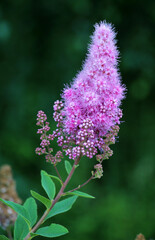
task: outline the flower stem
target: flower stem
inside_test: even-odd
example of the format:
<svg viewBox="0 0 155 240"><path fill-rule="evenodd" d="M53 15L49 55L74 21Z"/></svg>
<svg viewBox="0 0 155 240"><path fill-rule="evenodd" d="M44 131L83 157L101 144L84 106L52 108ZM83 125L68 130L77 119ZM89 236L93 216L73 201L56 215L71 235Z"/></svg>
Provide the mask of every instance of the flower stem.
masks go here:
<svg viewBox="0 0 155 240"><path fill-rule="evenodd" d="M76 168L76 166L79 162L80 161L80 157L78 157L75 161L73 166L70 172L62 186L56 197L52 202L52 204L50 208L44 212L44 213L40 219L36 224L25 238L24 240L28 240L31 236L30 233L34 233L40 226L44 221L44 220L48 214L54 206L59 200L63 194L65 189L71 178Z"/></svg>
<svg viewBox="0 0 155 240"><path fill-rule="evenodd" d="M92 175L87 181L75 188L67 192L72 192L81 188L87 184L93 179L94 175Z"/></svg>
<svg viewBox="0 0 155 240"><path fill-rule="evenodd" d="M58 176L62 183L63 185L63 181L59 172L55 164L54 166L55 170Z"/></svg>

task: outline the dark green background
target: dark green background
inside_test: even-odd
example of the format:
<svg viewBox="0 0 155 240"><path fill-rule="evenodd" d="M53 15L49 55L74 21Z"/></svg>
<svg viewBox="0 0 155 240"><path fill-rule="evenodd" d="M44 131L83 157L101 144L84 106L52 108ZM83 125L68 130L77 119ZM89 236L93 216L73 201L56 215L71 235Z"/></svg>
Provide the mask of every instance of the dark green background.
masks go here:
<svg viewBox="0 0 155 240"><path fill-rule="evenodd" d="M142 232L148 239L155 238L155 117L155 72L153 68L155 64L154 55L155 51L153 47L155 24L155 1L115 0L62 0L0 0L0 76L1 82L0 101L1 105L0 112L1 129L0 138L0 165L7 163L11 164L17 184L18 193L23 200L29 196L29 190L33 189L42 192L40 185L40 169L45 169L49 172L54 172L51 165L45 163L44 158L36 156L34 151L39 144L39 138L36 134L36 115L38 110L46 111L53 130L56 126L52 118L54 101L59 98L64 85L69 83L80 69L86 54L94 24L103 20L113 23L118 33L117 38L121 57L120 68L122 78L128 89L127 96L122 105L124 114L119 135L119 141L113 146L114 154L110 160L104 162L104 175L102 179L93 181L83 189L97 198L95 200L83 199L78 200L71 211L60 216L55 217L54 222L63 224L69 229L70 233L60 239L73 240L95 240L133 240L138 233ZM90 176L90 172L95 161L83 159L81 166L75 175L70 187L76 186L84 181ZM63 176L65 176L64 170L61 170Z"/></svg>

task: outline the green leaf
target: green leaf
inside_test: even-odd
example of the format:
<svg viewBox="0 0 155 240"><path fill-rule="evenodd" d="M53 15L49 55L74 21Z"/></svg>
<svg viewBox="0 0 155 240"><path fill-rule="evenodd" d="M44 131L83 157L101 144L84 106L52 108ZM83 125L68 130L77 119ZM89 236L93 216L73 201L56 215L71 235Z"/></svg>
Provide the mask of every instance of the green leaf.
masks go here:
<svg viewBox="0 0 155 240"><path fill-rule="evenodd" d="M27 224L24 219L20 216L18 216L16 222L15 221L14 234L14 240L20 240L25 238L29 232L29 228Z"/></svg>
<svg viewBox="0 0 155 240"><path fill-rule="evenodd" d="M32 191L30 191L32 196L45 205L45 206L48 210L51 206L52 202L50 200L43 196L34 191L30 190Z"/></svg>
<svg viewBox="0 0 155 240"><path fill-rule="evenodd" d="M72 167L69 161L66 160L65 163L65 168L68 174L71 172Z"/></svg>
<svg viewBox="0 0 155 240"><path fill-rule="evenodd" d="M66 194L69 195L74 195L87 198L95 198L95 197L86 193L79 191L75 191L71 192L67 192Z"/></svg>
<svg viewBox="0 0 155 240"><path fill-rule="evenodd" d="M52 175L48 175L52 178L55 179L60 182L61 185L63 185L62 181L56 176Z"/></svg>
<svg viewBox="0 0 155 240"><path fill-rule="evenodd" d="M36 235L37 234L44 237L58 237L68 233L68 231L64 226L57 224L51 224L50 226L41 228L36 231Z"/></svg>
<svg viewBox="0 0 155 240"><path fill-rule="evenodd" d="M42 186L46 192L49 198L49 199L53 199L55 195L55 185L51 178L50 177L46 172L42 170L41 173L41 182Z"/></svg>
<svg viewBox="0 0 155 240"><path fill-rule="evenodd" d="M9 240L9 238L5 237L7 236L1 235L0 236L0 240Z"/></svg>
<svg viewBox="0 0 155 240"><path fill-rule="evenodd" d="M27 211L24 206L21 205L10 201L4 200L0 198L0 201L4 202L3 203L11 208L16 212L22 217L23 217L27 224L30 226L30 221L27 219L29 219L29 215Z"/></svg>
<svg viewBox="0 0 155 240"><path fill-rule="evenodd" d="M30 198L28 198L24 204L25 209L27 210L29 214L29 218L28 220L30 221L30 225L31 227L36 223L37 219L37 205L35 201L31 196Z"/></svg>
<svg viewBox="0 0 155 240"><path fill-rule="evenodd" d="M30 233L31 239L37 236L39 235L35 233Z"/></svg>
<svg viewBox="0 0 155 240"><path fill-rule="evenodd" d="M68 198L57 203L56 203L49 213L46 217L45 220L46 220L51 217L61 213L66 212L72 208L72 206L76 200L78 196L74 196L69 198Z"/></svg>

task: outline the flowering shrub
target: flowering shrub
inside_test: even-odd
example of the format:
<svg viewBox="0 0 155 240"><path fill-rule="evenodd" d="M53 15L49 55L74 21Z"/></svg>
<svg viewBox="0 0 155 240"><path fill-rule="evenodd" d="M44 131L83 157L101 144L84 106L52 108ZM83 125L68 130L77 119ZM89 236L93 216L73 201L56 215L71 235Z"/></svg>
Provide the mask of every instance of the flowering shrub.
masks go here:
<svg viewBox="0 0 155 240"><path fill-rule="evenodd" d="M41 183L47 195L46 197L31 190L32 197L26 200L26 202L22 205L2 199L0 200L19 214L15 223L14 234L14 240L20 240L22 239L27 240L37 236L52 237L61 236L69 231L61 225L52 223L49 227L40 227L46 220L58 214L68 211L79 196L83 197L94 198L90 195L78 190L85 185L92 179L101 178L103 174L102 163L104 159L108 159L113 153L109 146L114 143L118 134L120 121L122 114L120 107L121 101L124 97L125 87L121 84L120 77L117 66L118 60L118 51L116 46L115 33L111 25L104 22L95 25L95 31L92 37L92 41L89 47L89 51L82 70L77 75L70 86L66 86L63 91L61 98L54 103L54 112L53 116L57 126L55 131L50 132L49 122L47 122L47 116L43 111L39 111L37 117L37 125L39 128L37 132L40 136L41 141L40 146L36 148L36 154L45 156L46 161L51 163L55 169L58 176L50 175L44 171L41 171ZM67 185L76 169L79 165L80 161L83 156L90 158L96 157L96 161L90 177L87 181L75 188L69 191L65 191ZM73 164L66 160L65 163L65 168L68 174L66 180L63 180L57 168L58 163L66 156L73 160ZM38 221L36 199L45 205L46 210ZM62 149L55 153L52 147L52 141L57 138L57 144ZM57 194L54 181L60 181L61 186ZM67 196L64 200L58 201L63 197Z"/></svg>

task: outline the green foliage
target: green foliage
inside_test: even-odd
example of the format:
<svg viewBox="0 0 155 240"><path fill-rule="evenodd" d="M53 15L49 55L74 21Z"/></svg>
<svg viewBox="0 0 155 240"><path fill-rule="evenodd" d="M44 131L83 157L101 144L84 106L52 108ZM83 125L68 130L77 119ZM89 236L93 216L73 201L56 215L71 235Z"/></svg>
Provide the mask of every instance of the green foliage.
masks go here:
<svg viewBox="0 0 155 240"><path fill-rule="evenodd" d="M79 191L74 191L72 192L68 192L65 194L70 195L74 195L86 198L96 198L94 197L93 196L83 192Z"/></svg>
<svg viewBox="0 0 155 240"><path fill-rule="evenodd" d="M55 185L51 178L50 177L46 172L42 170L41 173L41 182L42 186L47 194L49 198L49 199L53 199L55 195Z"/></svg>
<svg viewBox="0 0 155 240"><path fill-rule="evenodd" d="M25 207L21 205L10 201L4 200L0 198L0 201L4 202L3 203L11 208L21 216L25 221L28 225L29 227L31 223L29 220L30 217L28 212L26 208Z"/></svg>
<svg viewBox="0 0 155 240"><path fill-rule="evenodd" d="M67 173L69 174L72 168L72 167L69 161L66 160L65 163L65 168Z"/></svg>
<svg viewBox="0 0 155 240"><path fill-rule="evenodd" d="M14 232L14 240L19 240L24 239L29 232L29 228L27 224L24 219L20 216L18 216L16 222L15 221Z"/></svg>
<svg viewBox="0 0 155 240"><path fill-rule="evenodd" d="M53 208L51 210L45 219L46 221L49 217L50 218L58 214L66 212L70 210L75 202L77 198L77 196L73 196L75 197L71 197L61 201L57 202Z"/></svg>
<svg viewBox="0 0 155 240"><path fill-rule="evenodd" d="M34 191L30 190L32 191L30 191L32 196L42 203L44 204L47 209L50 208L51 204L52 204L51 200L50 200L43 196Z"/></svg>
<svg viewBox="0 0 155 240"><path fill-rule="evenodd" d="M9 240L9 238L5 237L7 236L1 235L0 236L0 240Z"/></svg>
<svg viewBox="0 0 155 240"><path fill-rule="evenodd" d="M29 198L25 201L24 206L28 213L28 219L30 222L30 227L31 227L36 223L37 219L37 206L35 201L34 198L31 197Z"/></svg>
<svg viewBox="0 0 155 240"><path fill-rule="evenodd" d="M64 227L58 224L52 224L49 226L43 227L38 229L35 233L31 232L32 228L36 222L38 217L37 214L37 205L34 198L38 199L41 203L43 203L47 209L46 211L49 211L50 206L51 208L52 201L34 191L31 191L33 198L31 197L26 200L23 206L19 204L13 202L0 199L3 203L10 207L19 214L18 215L18 216L15 223L14 230L14 240L19 240L24 239L30 232L31 238L35 237L39 235L45 237L56 237L61 236L69 232L68 231L65 227ZM58 214L63 213L69 210L70 210L77 198L77 196L73 196L61 201L56 203L55 205L50 211L46 218L42 222ZM41 180L42 186L45 190L50 199L55 197L55 185L48 174L44 171L41 171ZM4 240L8 238L3 237Z"/></svg>
<svg viewBox="0 0 155 240"><path fill-rule="evenodd" d="M36 231L36 234L44 237L49 237L53 238L54 237L58 237L68 233L68 231L64 226L57 224L51 224L50 226L41 228Z"/></svg>
<svg viewBox="0 0 155 240"><path fill-rule="evenodd" d="M51 178L56 179L62 186L62 184L61 180L57 177L53 175L48 174Z"/></svg>
<svg viewBox="0 0 155 240"><path fill-rule="evenodd" d="M26 219L24 219L19 215L15 223L14 232L14 240L19 240L24 239L29 232L30 229L27 224L25 220ZM34 199L30 197L31 198L29 198L25 201L24 206L28 213L28 219L30 223L30 227L31 227L36 223L37 219L37 206Z"/></svg>

